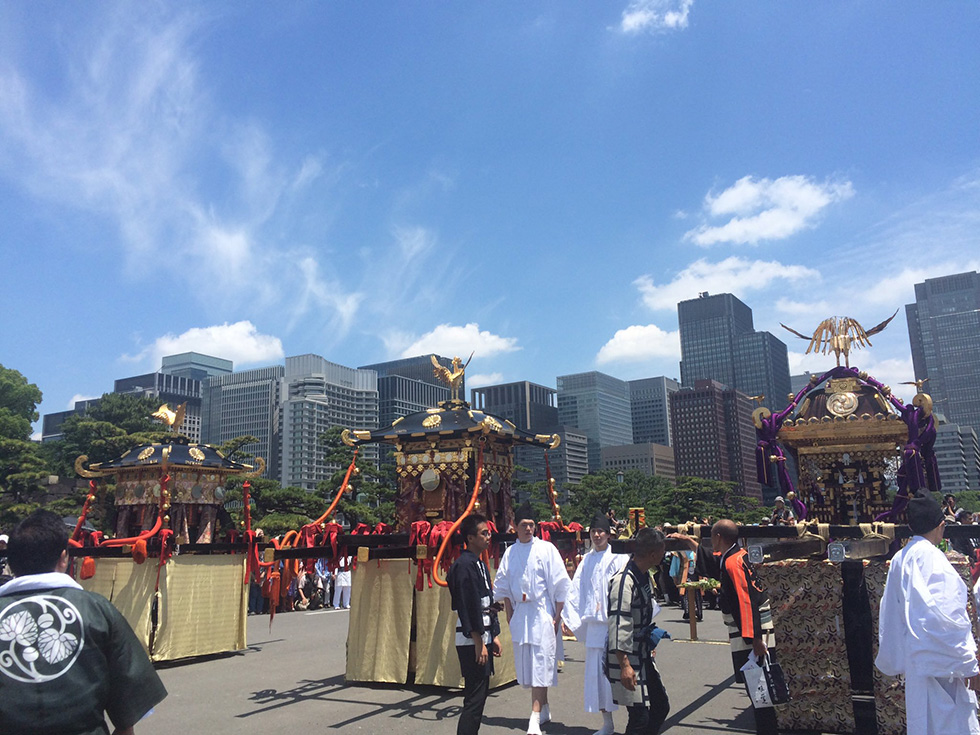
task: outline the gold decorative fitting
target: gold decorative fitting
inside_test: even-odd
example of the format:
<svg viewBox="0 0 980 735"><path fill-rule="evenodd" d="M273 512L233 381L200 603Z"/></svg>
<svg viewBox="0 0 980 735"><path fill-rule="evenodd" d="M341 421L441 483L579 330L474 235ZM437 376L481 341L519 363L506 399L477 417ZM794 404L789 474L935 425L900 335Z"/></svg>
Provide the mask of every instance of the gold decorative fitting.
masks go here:
<svg viewBox="0 0 980 735"><path fill-rule="evenodd" d="M485 416L481 424L485 433L491 431L498 432L504 428L501 423L491 416Z"/></svg>
<svg viewBox="0 0 980 735"><path fill-rule="evenodd" d="M933 402L930 395L926 393L919 392L914 397L912 401L913 405L922 410L925 416L930 416L932 412Z"/></svg>
<svg viewBox="0 0 980 735"><path fill-rule="evenodd" d="M435 407L437 408L430 408L426 409L426 413L431 414L438 414L444 411L443 410L442 408Z"/></svg>
<svg viewBox="0 0 980 735"><path fill-rule="evenodd" d="M472 352L469 358L464 365L461 358L453 356L451 363L451 369L448 369L440 363L434 354L429 357L434 368L433 373L435 377L448 385L451 391L451 401L459 401L459 391L464 379L465 371L473 356Z"/></svg>
<svg viewBox="0 0 980 735"><path fill-rule="evenodd" d="M404 417L399 417L394 421L392 422L391 426L394 426L398 424L404 420Z"/></svg>
<svg viewBox="0 0 980 735"><path fill-rule="evenodd" d="M827 400L827 408L829 412L838 417L845 417L853 415L858 406L858 399L856 394L847 390L846 392L834 392Z"/></svg>
<svg viewBox="0 0 980 735"><path fill-rule="evenodd" d="M435 428L440 426L442 422L442 419L440 415L436 413L428 416L422 421L422 425L427 428Z"/></svg>
<svg viewBox="0 0 980 735"><path fill-rule="evenodd" d="M76 458L74 465L74 468L77 474L85 478L91 479L103 476L102 473L96 472L85 468L84 465L88 460L87 455L81 455Z"/></svg>
<svg viewBox="0 0 980 735"><path fill-rule="evenodd" d="M250 471L241 473L242 478L253 478L258 477L264 473L266 466L265 458L257 457L255 459L256 464L255 468ZM246 467L250 467L249 465L245 465Z"/></svg>
<svg viewBox="0 0 980 735"><path fill-rule="evenodd" d="M150 446L145 448L138 454L137 459L140 461L145 461L152 457L155 451L154 447Z"/></svg>
<svg viewBox="0 0 980 735"><path fill-rule="evenodd" d="M202 463L205 458L205 454L202 450L197 447L191 447L189 450L189 454L191 458Z"/></svg>
<svg viewBox="0 0 980 735"><path fill-rule="evenodd" d="M763 429L763 421L771 417L771 412L766 406L760 406L753 411L752 416L753 422L757 429Z"/></svg>

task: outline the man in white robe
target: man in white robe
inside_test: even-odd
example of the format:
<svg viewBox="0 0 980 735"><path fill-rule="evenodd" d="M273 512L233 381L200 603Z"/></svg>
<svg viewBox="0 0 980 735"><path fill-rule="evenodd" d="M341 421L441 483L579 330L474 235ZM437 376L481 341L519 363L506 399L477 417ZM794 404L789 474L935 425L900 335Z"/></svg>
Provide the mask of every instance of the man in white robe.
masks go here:
<svg viewBox="0 0 980 735"><path fill-rule="evenodd" d="M549 721L548 687L557 685L556 651L562 612L570 582L563 560L553 544L534 537L536 523L529 504L525 502L518 510L515 518L518 540L504 552L494 582L495 598L503 600L513 643L517 681L523 687L531 689L532 705L527 731L528 735L541 735L540 725Z"/></svg>
<svg viewBox="0 0 980 735"><path fill-rule="evenodd" d="M593 547L583 558L576 571L562 614L565 623L586 647L584 682L584 703L586 712L602 712L603 725L594 735L612 735L615 731L612 714L618 707L613 701L611 685L603 669L608 633L608 610L609 580L630 560L627 554L613 554L609 546L611 524L607 515L597 513L589 529Z"/></svg>
<svg viewBox="0 0 980 735"><path fill-rule="evenodd" d="M979 733L976 692L980 687L980 671L970 618L967 611L967 587L937 545L943 537L945 524L941 508L926 490L909 501L907 513L910 527L915 535L892 559L880 607L879 626L879 651L875 664L885 675L905 674L907 735L973 735Z"/></svg>

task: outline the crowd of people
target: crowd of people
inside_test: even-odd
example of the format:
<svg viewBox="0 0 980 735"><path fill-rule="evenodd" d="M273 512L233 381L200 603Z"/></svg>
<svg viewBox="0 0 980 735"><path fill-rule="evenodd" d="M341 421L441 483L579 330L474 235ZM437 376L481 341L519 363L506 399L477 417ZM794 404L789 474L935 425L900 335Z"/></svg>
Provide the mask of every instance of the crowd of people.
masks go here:
<svg viewBox="0 0 980 735"><path fill-rule="evenodd" d="M595 735L614 734L613 713L622 706L627 712L626 735L659 734L671 707L656 658L657 644L669 636L654 620L670 599L668 580L677 588L701 575L720 581L715 601L729 634L733 672L737 681L749 660L776 659L770 599L754 574L735 523L725 518L711 524L710 545L683 534L643 527L631 538L631 555L613 553L614 517L598 513L588 529L591 545L571 577L556 546L535 536L537 518L527 502L515 514L516 541L504 551L493 582L483 556L492 541L486 517L467 515L460 529L465 548L448 572L448 584L456 620L455 646L464 682L464 701L457 725L457 735L475 735L480 729L495 658L502 656L499 613L505 612L518 684L530 692L527 735L539 735L551 718L548 690L557 685L565 628L585 646L583 709L602 718ZM37 510L7 537L0 534L0 571L14 574L0 589L0 640L10 643L0 662L0 726L4 733L103 731L108 716L120 735L133 734L133 726L166 696L166 691L129 624L105 598L85 591L67 572L68 529L56 514ZM920 492L908 503L907 514L913 537L892 559L880 607L878 669L888 675L904 675L908 735L979 734L976 691L980 691L980 670L968 604L969 590L940 548L946 525L956 521L955 499L948 495L941 506L928 492ZM300 571L290 598L294 609L350 605L350 558L332 570L322 559L311 572ZM778 734L775 708L753 708L757 734ZM681 549L667 553L667 539ZM700 601L692 614L702 616Z"/></svg>
<svg viewBox="0 0 980 735"><path fill-rule="evenodd" d="M341 556L334 567L326 558L317 560L311 573L302 565L282 591L276 604L276 613L332 608L340 610L349 609L352 585L351 568L353 559L349 556ZM268 614L272 603L272 589L269 583L271 573L276 570L282 575L285 564L281 561L271 568L262 567L258 582L250 580L248 600L248 615ZM256 541L261 544L265 539L264 530L259 527L256 531Z"/></svg>
<svg viewBox="0 0 980 735"><path fill-rule="evenodd" d="M657 528L641 528L632 539L632 555L612 553L610 543L613 527L609 514L597 514L589 528L592 549L582 557L571 580L556 546L535 537L536 517L527 502L515 513L516 542L505 550L492 585L488 567L480 557L491 541L486 517L469 515L460 527L466 548L450 569L448 580L453 609L457 612L456 649L464 679L464 701L457 727L457 735L478 734L495 658L501 656L499 612L504 611L511 635L517 682L531 694L527 735L541 735L541 726L552 719L547 691L557 683L564 625L585 645L584 710L602 716L596 735L612 735L615 731L613 713L621 706L627 710L626 735L659 733L671 707L655 658L657 643L667 635L653 620L661 610L655 577L688 580L700 573L721 580L718 601L732 641L733 670L737 677L751 653L760 659L769 652L773 630L768 598L755 579L738 540L738 526L728 519L713 524L710 550L686 534L665 535ZM757 714L757 733L777 733L774 711L761 709ZM687 548L669 555L675 568L665 567L667 537Z"/></svg>

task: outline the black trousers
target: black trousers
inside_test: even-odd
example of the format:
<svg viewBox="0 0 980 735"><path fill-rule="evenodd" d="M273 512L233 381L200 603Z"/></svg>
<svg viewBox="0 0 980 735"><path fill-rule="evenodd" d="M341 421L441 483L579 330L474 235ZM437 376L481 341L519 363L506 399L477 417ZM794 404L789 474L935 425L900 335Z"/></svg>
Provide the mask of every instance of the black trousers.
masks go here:
<svg viewBox="0 0 980 735"><path fill-rule="evenodd" d="M488 695L490 677L493 672L493 656L488 647L488 660L484 666L480 666L476 663L474 645L456 647L464 682L464 699L457 726L457 735L478 735L482 720L485 704Z"/></svg>
<svg viewBox="0 0 980 735"><path fill-rule="evenodd" d="M757 735L778 735L778 728L775 708L770 707L758 709L753 707L755 719ZM747 662L751 649L739 651L732 651L733 664L736 676L736 680L744 685L744 675L740 670L743 665ZM774 656L776 652L771 650L769 655Z"/></svg>
<svg viewBox="0 0 980 735"><path fill-rule="evenodd" d="M649 708L639 705L627 707L628 723L623 735L657 735L670 710L669 700L658 670L652 660L645 663L646 673L646 681L650 699Z"/></svg>

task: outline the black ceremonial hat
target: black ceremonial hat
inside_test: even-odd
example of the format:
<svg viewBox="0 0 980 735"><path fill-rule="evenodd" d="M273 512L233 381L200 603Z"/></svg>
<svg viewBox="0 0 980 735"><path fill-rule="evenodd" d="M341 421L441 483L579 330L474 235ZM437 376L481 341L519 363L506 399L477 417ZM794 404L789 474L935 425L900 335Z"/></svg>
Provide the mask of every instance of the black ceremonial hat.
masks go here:
<svg viewBox="0 0 980 735"><path fill-rule="evenodd" d="M596 513L590 525L590 530L601 530L611 534L611 522L607 515L602 513Z"/></svg>
<svg viewBox="0 0 980 735"><path fill-rule="evenodd" d="M517 510L515 514L515 525L520 523L523 520L529 519L537 523L537 519L529 501L525 501Z"/></svg>
<svg viewBox="0 0 980 735"><path fill-rule="evenodd" d="M909 502L906 509L909 527L916 535L921 535L935 529L944 519L943 511L930 492L926 490L920 490Z"/></svg>

